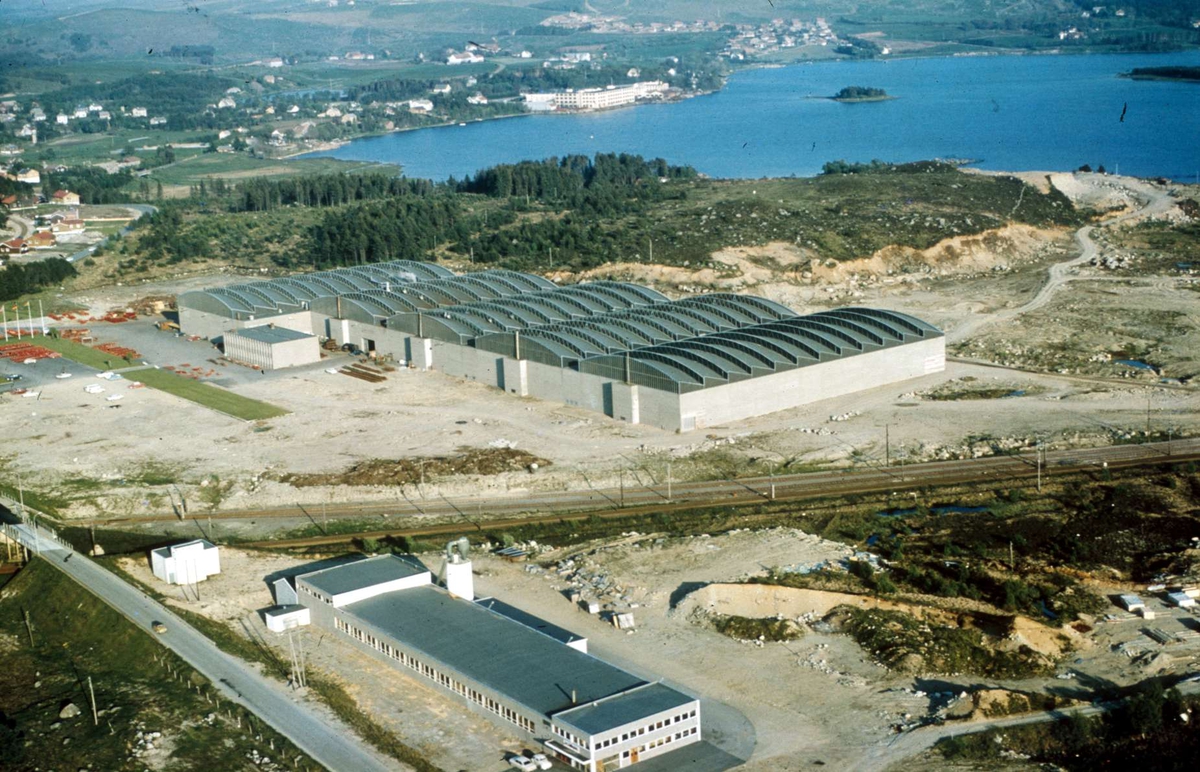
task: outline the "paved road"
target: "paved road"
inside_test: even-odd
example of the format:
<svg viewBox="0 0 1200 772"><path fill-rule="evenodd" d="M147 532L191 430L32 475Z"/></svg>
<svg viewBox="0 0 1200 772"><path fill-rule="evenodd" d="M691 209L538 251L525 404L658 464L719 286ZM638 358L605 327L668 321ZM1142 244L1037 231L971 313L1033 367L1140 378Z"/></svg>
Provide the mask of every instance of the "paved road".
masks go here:
<svg viewBox="0 0 1200 772"><path fill-rule="evenodd" d="M29 549L40 551L41 557L99 597L139 627L153 634L151 624L159 620L167 626L167 632L155 637L211 681L229 699L246 707L290 740L313 759L335 772L381 772L409 768L372 752L349 728L327 717L318 715L305 705L295 702L284 685L260 675L241 661L224 653L207 638L148 596L87 558L58 545L41 528L37 535L30 525L16 525L17 536Z"/></svg>
<svg viewBox="0 0 1200 772"><path fill-rule="evenodd" d="M122 228L119 232L122 237L131 232L133 227L133 222L145 215L158 211L156 206L144 204L122 204L121 207L136 212L134 219L129 225ZM85 258L92 254L98 247L107 245L111 237L105 237L102 241L81 250L65 258L69 262L74 262Z"/></svg>
<svg viewBox="0 0 1200 772"><path fill-rule="evenodd" d="M1167 191L1139 180L1123 179L1119 182L1145 202L1139 209L1082 228L1074 235L1081 254L1070 260L1054 264L1050 267L1047 281L1033 298L1022 306L972 318L965 323L947 332L947 342L953 344L971 337L984 327L999 321L1010 320L1018 316L1043 308L1061 287L1076 278L1074 270L1097 256L1098 250L1091 236L1096 227L1107 227L1136 218L1163 213L1174 205L1174 200Z"/></svg>

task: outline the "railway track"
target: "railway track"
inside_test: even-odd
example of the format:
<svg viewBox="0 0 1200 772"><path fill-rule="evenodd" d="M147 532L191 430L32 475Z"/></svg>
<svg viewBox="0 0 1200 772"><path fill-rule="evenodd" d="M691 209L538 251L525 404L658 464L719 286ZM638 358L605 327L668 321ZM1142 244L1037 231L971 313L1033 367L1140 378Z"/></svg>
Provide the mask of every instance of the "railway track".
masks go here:
<svg viewBox="0 0 1200 772"><path fill-rule="evenodd" d="M439 518L438 524L264 542L276 546L307 546L344 542L352 536L422 535L502 528L534 524L542 521L580 519L593 516L620 517L716 506L746 506L771 501L800 501L826 497L897 491L971 483L1004 483L1037 477L1037 457L1032 453L890 467L876 466L862 469L670 484L661 481L620 488L553 491L503 497L448 500L411 498L390 502L347 503L327 508L325 520L424 516ZM1200 461L1200 438L1175 441L1077 450L1045 452L1041 472L1048 477L1068 472ZM301 506L212 513L213 521L250 521L279 518L305 519L317 523L314 513ZM182 520L171 514L146 517L94 520L87 525L117 526Z"/></svg>

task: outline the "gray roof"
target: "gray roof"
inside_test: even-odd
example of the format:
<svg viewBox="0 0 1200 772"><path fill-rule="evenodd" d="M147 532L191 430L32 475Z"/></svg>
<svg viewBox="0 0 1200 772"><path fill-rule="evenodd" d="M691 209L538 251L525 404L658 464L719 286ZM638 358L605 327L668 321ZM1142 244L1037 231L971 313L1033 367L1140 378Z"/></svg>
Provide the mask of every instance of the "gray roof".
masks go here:
<svg viewBox="0 0 1200 772"><path fill-rule="evenodd" d="M630 345L625 348L610 344L609 348L574 346L563 356L576 355L579 371L678 393L683 393L942 336L942 332L928 323L902 313L872 308L849 307L801 316L782 316L777 319L734 323L732 312L711 330L702 330L691 336L649 345ZM522 353L533 359L537 357L538 331L522 338ZM558 344L569 343L567 336L559 335ZM672 306L679 306L688 301L678 301Z"/></svg>
<svg viewBox="0 0 1200 772"><path fill-rule="evenodd" d="M279 279L253 282L182 293L176 298L179 306L240 320L244 320L305 310L314 299L392 287L423 281L452 277L453 273L442 266L414 261L400 260L291 276Z"/></svg>
<svg viewBox="0 0 1200 772"><path fill-rule="evenodd" d="M278 606L265 610L265 616L275 618L273 617L282 616L304 609L308 607L298 604L290 604L286 605Z"/></svg>
<svg viewBox="0 0 1200 772"><path fill-rule="evenodd" d="M427 572L428 569L395 555L382 555L324 569L297 577L318 590L334 596Z"/></svg>
<svg viewBox="0 0 1200 772"><path fill-rule="evenodd" d="M579 635L545 620L530 613L494 598L485 598L475 601L480 605L490 610L502 615L565 644L585 640L585 636Z"/></svg>
<svg viewBox="0 0 1200 772"><path fill-rule="evenodd" d="M426 656L430 663L436 662L546 717L572 706L573 691L579 704L599 700L647 683L628 672L565 645L552 638L474 602L453 598L447 592L432 585L383 594L345 606L343 610L398 642Z"/></svg>
<svg viewBox="0 0 1200 772"><path fill-rule="evenodd" d="M313 335L285 328L265 325L241 330L235 333L228 333L232 336L241 337L269 344L274 344L312 338L316 338Z"/></svg>
<svg viewBox="0 0 1200 772"><path fill-rule="evenodd" d="M652 683L610 698L564 711L554 717L557 721L574 727L589 735L593 735L689 704L696 699L660 683Z"/></svg>

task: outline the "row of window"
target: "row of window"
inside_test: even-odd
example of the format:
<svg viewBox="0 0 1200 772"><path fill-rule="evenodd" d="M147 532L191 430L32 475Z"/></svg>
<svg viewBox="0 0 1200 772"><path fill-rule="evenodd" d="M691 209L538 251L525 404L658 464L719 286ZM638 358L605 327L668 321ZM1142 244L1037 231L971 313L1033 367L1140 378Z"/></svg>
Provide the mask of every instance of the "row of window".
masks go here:
<svg viewBox="0 0 1200 772"><path fill-rule="evenodd" d="M301 584L299 587L300 591L312 596L327 604L332 604L332 600L331 598L320 594L314 591L306 585Z"/></svg>
<svg viewBox="0 0 1200 772"><path fill-rule="evenodd" d="M600 741L595 745L597 749L606 748L629 740L645 734L649 731L656 731L675 723L696 717L696 711L692 710L650 724L608 739Z"/></svg>
<svg viewBox="0 0 1200 772"><path fill-rule="evenodd" d="M577 749L587 749L586 741L575 735L556 725L551 725L552 732L565 740Z"/></svg>
<svg viewBox="0 0 1200 772"><path fill-rule="evenodd" d="M631 752L636 750L639 755L649 750L655 749L693 735L698 734L698 727L692 727L655 740L645 745L632 749L627 749L621 753L621 757L627 759L631 757ZM603 760L606 762L616 758L616 756Z"/></svg>
<svg viewBox="0 0 1200 772"><path fill-rule="evenodd" d="M335 628L423 675L531 733L535 732L536 726L534 722L509 708L427 665L406 653L344 621L335 617Z"/></svg>

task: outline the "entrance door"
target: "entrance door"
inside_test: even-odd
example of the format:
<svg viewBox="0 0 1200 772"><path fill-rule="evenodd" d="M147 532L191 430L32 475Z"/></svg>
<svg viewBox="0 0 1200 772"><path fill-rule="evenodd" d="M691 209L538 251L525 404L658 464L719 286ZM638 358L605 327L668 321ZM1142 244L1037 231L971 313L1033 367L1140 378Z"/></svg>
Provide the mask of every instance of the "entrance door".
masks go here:
<svg viewBox="0 0 1200 772"><path fill-rule="evenodd" d="M632 764L638 763L639 759L639 753L641 749L640 747L635 747L631 749L630 762Z"/></svg>

